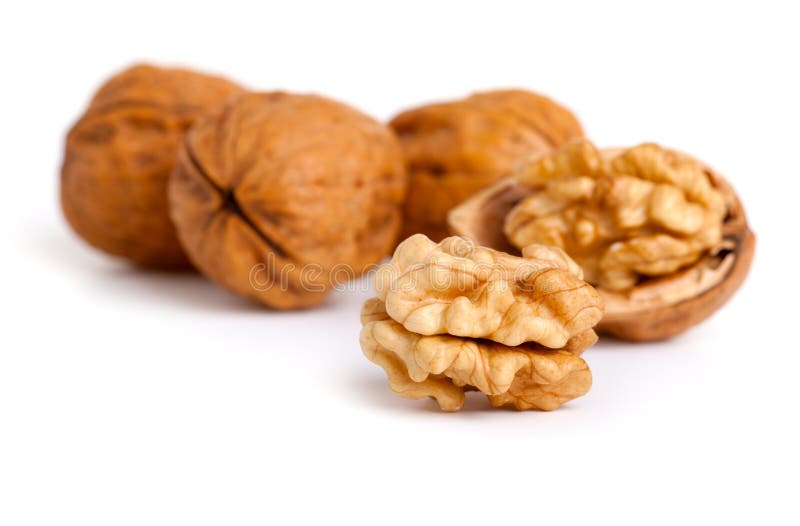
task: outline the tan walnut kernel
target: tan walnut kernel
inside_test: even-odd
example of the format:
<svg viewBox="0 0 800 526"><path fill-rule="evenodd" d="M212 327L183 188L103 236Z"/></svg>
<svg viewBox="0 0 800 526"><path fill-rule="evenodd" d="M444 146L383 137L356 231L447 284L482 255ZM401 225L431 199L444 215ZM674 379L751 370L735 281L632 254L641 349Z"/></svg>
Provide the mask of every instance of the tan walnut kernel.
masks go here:
<svg viewBox="0 0 800 526"><path fill-rule="evenodd" d="M520 249L532 243L555 245L565 250L584 270L587 281L609 290L628 290L644 278L668 275L695 262L721 242L723 224L727 211L723 195L714 188L702 165L654 144L644 144L606 156L585 140L577 140L549 155L541 156L533 162L521 165L514 174L519 185L536 190L512 209L505 219L504 231L510 243Z"/></svg>
<svg viewBox="0 0 800 526"><path fill-rule="evenodd" d="M591 372L579 355L598 340L593 328L602 316L602 301L595 290L580 279L581 270L561 250L540 246L526 247L522 258L473 245L462 238L452 237L437 244L419 233L400 244L390 262L375 274L378 297L367 301L362 310L361 347L366 357L386 370L392 392L406 398L417 399L429 396L435 398L443 410L454 411L463 407L465 390L477 390L487 395L492 406L511 405L518 409L551 410L587 392L591 385Z"/></svg>
<svg viewBox="0 0 800 526"><path fill-rule="evenodd" d="M520 253L530 236L560 245L584 267L588 281L594 283L604 302L604 317L596 328L599 332L634 341L651 341L675 336L708 318L730 299L747 277L757 241L749 227L744 206L731 184L709 165L684 152L645 144L628 150L605 148L598 151L588 142L571 143L554 155L524 160L514 175L483 189L448 213L448 223L451 233L472 239L478 244L513 254ZM618 246L607 259L600 259L612 246ZM616 239L620 233L635 236L629 239ZM533 222L543 228L533 232ZM672 272L657 274L671 268L677 268ZM637 282L625 289L635 278ZM515 217L509 217L516 207Z"/></svg>
<svg viewBox="0 0 800 526"><path fill-rule="evenodd" d="M580 269L560 250L534 245L520 257L477 246L462 238L450 237L437 244L422 234L417 234L402 242L397 248L391 261L379 269L376 275L375 284L378 297L385 302L388 314L410 331L425 335L444 334L475 338L485 338L512 346L533 340L549 348L561 348L575 335L591 329L602 317L602 304L598 293L581 279Z"/></svg>
<svg viewBox="0 0 800 526"><path fill-rule="evenodd" d="M366 357L386 370L391 390L401 397L413 399L433 397L444 411L457 411L464 405L465 391L477 389L486 394L491 404L496 407L508 404L520 410L530 409L553 410L570 400L583 395L590 389L592 381L591 373L585 361L568 350L547 350L535 344L528 344L518 347L509 347L492 341L456 337L449 335L425 336L413 333L389 317L381 300L374 298L365 303L362 312L361 346Z"/></svg>

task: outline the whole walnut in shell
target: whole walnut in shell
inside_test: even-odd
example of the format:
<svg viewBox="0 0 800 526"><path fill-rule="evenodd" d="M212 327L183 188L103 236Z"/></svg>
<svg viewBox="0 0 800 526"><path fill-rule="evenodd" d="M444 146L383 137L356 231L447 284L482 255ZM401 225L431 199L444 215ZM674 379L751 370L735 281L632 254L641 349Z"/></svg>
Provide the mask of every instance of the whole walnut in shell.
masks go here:
<svg viewBox="0 0 800 526"><path fill-rule="evenodd" d="M583 269L587 280L598 288L605 301L606 314L598 329L625 339L648 340L665 338L680 333L709 316L731 296L747 275L755 243L738 198L722 177L688 155L647 143L632 148L599 150L586 140L577 140L550 154L536 156L520 165L512 178L483 191L452 211L449 218L452 231L505 250L517 251L533 243L557 246L567 252Z"/></svg>
<svg viewBox="0 0 800 526"><path fill-rule="evenodd" d="M591 385L591 372L579 355L597 339L592 327L602 318L602 301L597 292L580 278L581 270L562 251L538 245L527 247L522 258L473 245L460 237L450 237L437 244L420 233L399 244L391 261L376 273L375 284L378 297L367 301L362 310L361 346L366 357L386 370L391 388L399 396L416 399L428 396L435 398L443 410L452 411L462 408L465 390L478 390L487 395L493 406L511 405L518 409L553 410L567 401L586 393Z"/></svg>
<svg viewBox="0 0 800 526"><path fill-rule="evenodd" d="M169 188L172 218L184 247L192 262L208 277L236 293L276 308L297 308L318 305L335 282L361 274L391 251L399 232L406 182L400 146L390 129L349 106L318 96L280 93L242 93L195 124L183 142Z"/></svg>
<svg viewBox="0 0 800 526"><path fill-rule="evenodd" d="M84 114L68 133L61 177L61 202L66 219L75 231L92 245L111 254L125 257L140 265L158 268L188 268L189 263L180 245L169 217L167 198L167 182L175 163L177 148L186 130L200 115L242 89L225 79L180 69L166 69L140 64L124 71L108 80L98 91Z"/></svg>
<svg viewBox="0 0 800 526"><path fill-rule="evenodd" d="M398 134L405 154L410 181L408 198L405 207L403 237L422 232L436 241L447 235L446 215L448 211L482 188L486 187L510 172L518 158L537 152L546 152L573 138L583 136L580 124L571 112L546 97L523 90L501 90L475 94L462 100L433 104L406 111L393 118L391 125Z"/></svg>

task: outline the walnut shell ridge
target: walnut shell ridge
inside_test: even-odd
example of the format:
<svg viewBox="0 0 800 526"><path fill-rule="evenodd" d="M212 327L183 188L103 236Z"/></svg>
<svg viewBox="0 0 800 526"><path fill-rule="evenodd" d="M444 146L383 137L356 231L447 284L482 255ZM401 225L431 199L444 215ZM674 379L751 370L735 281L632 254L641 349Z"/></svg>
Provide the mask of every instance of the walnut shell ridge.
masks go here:
<svg viewBox="0 0 800 526"><path fill-rule="evenodd" d="M242 89L225 79L180 69L168 69L139 64L112 77L98 90L84 114L68 133L61 175L61 202L64 215L74 231L92 245L108 253L127 258L142 266L167 269L190 267L189 262L181 247L169 217L167 194L167 181L174 167L178 145L186 130L199 116Z"/></svg>
<svg viewBox="0 0 800 526"><path fill-rule="evenodd" d="M192 262L205 275L235 293L280 309L310 307L321 302L336 280L349 279L361 274L391 251L399 232L406 181L400 146L390 129L347 105L319 96L278 93L242 93L198 122L186 136L180 148L178 163L169 184L171 214L181 241Z"/></svg>
<svg viewBox="0 0 800 526"><path fill-rule="evenodd" d="M409 193L404 210L403 238L422 232L437 242L448 234L446 220L447 212L479 190L489 185L510 172L519 158L533 153L548 151L573 138L584 136L580 124L570 111L548 98L525 90L513 89L477 93L464 99L418 107L399 114L390 123L401 139L409 175Z"/></svg>

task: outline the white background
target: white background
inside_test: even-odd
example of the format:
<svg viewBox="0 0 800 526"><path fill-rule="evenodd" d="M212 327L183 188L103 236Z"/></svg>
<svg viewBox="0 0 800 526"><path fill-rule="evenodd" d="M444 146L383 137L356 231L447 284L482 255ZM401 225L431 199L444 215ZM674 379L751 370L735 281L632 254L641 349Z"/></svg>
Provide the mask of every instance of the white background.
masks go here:
<svg viewBox="0 0 800 526"><path fill-rule="evenodd" d="M295 2L197 5L139 1L126 3L69 1L40 6L28 1L5 6L0 20L2 216L2 318L0 352L0 525L122 525L348 523L614 524L713 523L734 519L763 524L797 523L799 328L797 317L800 104L798 15L790 3L650 5L491 2L481 5L416 2L304 5ZM759 242L751 276L733 300L707 323L672 341L641 346L605 340L585 354L595 376L591 392L554 413L499 411L474 398L460 414L440 413L433 402L400 400L389 393L383 372L360 355L358 310L368 291L335 294L320 310L289 313L270 312L232 296L198 276L145 273L88 248L65 225L56 199L64 133L105 76L139 59L196 67L229 75L254 88L318 92L344 100L384 120L404 107L493 87L520 86L548 93L574 110L598 145L631 145L649 139L693 153L725 173L741 194Z"/></svg>

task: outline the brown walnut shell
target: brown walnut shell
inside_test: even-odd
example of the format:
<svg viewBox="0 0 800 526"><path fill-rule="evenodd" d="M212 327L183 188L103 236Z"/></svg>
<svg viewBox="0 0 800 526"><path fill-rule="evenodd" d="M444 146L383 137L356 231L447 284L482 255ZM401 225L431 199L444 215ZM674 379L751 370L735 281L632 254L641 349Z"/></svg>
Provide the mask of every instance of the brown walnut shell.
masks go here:
<svg viewBox="0 0 800 526"><path fill-rule="evenodd" d="M333 284L362 273L392 250L399 232L406 182L401 149L391 129L350 107L319 96L278 93L246 93L236 97L198 122L188 133L180 149L178 163L172 177L169 190L172 217L184 247L195 266L208 277L236 293L279 309L309 307L321 302Z"/></svg>
<svg viewBox="0 0 800 526"><path fill-rule="evenodd" d="M109 79L97 92L85 113L68 133L61 177L61 201L64 214L74 231L95 247L114 255L125 257L142 266L158 268L180 268L190 266L169 218L166 183L175 163L177 147L186 130L201 114L242 89L228 80L179 69L166 69L138 64Z"/></svg>
<svg viewBox="0 0 800 526"><path fill-rule="evenodd" d="M396 131L403 147L409 174L409 190L404 212L403 238L422 232L435 241L439 241L448 234L446 219L447 212L477 191L509 173L519 158L533 153L548 151L573 138L584 136L580 124L571 112L548 98L523 90L501 90L475 94L462 100L428 105L406 111L395 117L390 124Z"/></svg>
<svg viewBox="0 0 800 526"><path fill-rule="evenodd" d="M755 247L755 236L749 229L742 204L733 189L724 178L707 166L703 165L705 171L713 185L723 196L727 207L727 215L724 221L722 249L706 255L691 265L671 275L647 280L624 292L607 290L601 287L597 287L605 303L605 315L597 327L598 332L633 341L648 341L668 338L679 334L708 318L728 300L743 282L749 270ZM476 243L514 254L519 252L505 237L503 227L506 216L517 204L532 193L531 189L521 186L512 178L506 178L477 193L449 213L448 224L452 233L474 239ZM618 153L620 149L606 149L600 152L609 159ZM693 159L684 153L672 152L687 159Z"/></svg>

